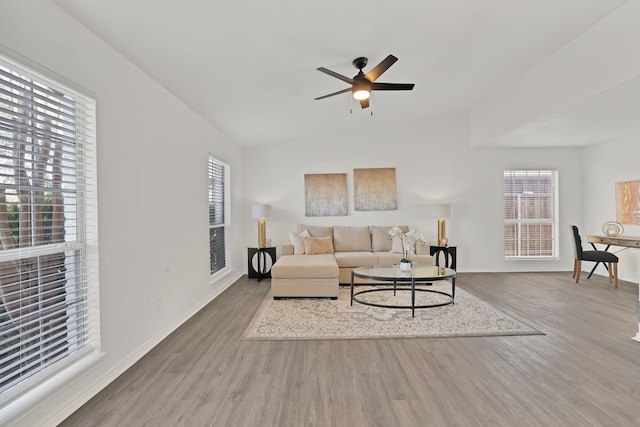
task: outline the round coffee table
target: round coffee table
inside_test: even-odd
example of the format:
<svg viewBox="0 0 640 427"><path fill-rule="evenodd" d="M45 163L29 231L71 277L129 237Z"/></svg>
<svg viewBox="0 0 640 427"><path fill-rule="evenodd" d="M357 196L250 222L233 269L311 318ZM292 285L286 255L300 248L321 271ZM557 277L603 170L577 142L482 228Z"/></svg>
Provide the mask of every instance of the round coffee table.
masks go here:
<svg viewBox="0 0 640 427"><path fill-rule="evenodd" d="M351 306L354 301L365 305L388 308L411 309L413 317L416 309L436 307L454 304L456 271L447 267L414 265L411 271L404 271L400 270L399 266L379 266L363 267L353 268L351 276ZM411 291L411 305L388 305L369 302L357 296L375 292L388 292L393 290L394 294L398 291ZM416 292L429 292L443 295L448 297L448 301L424 305L415 305L415 296ZM385 283L393 284L393 287L380 287L354 292L354 281L356 277L373 280ZM444 280L451 280L451 289L450 293L433 289L421 288L416 288L416 283L430 283ZM410 284L410 287L404 286L398 286L398 284Z"/></svg>

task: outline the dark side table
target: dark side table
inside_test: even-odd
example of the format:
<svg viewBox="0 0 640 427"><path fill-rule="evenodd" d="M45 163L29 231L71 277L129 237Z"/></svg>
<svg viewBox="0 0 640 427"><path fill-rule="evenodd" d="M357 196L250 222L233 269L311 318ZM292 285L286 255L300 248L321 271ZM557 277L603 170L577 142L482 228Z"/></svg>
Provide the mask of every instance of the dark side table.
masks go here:
<svg viewBox="0 0 640 427"><path fill-rule="evenodd" d="M453 270L457 269L457 246L430 246L430 255L435 257L435 265L440 267L440 258L442 254L444 261L444 267L450 268Z"/></svg>
<svg viewBox="0 0 640 427"><path fill-rule="evenodd" d="M271 278L271 268L276 260L276 247L259 248L251 247L248 250L248 278L257 278L259 282L263 278Z"/></svg>

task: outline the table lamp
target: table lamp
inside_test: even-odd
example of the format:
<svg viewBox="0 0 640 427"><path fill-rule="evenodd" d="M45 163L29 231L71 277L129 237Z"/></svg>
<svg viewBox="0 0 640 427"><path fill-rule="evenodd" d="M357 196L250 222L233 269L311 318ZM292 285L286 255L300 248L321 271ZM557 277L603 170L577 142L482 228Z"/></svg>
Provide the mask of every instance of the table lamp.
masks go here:
<svg viewBox="0 0 640 427"><path fill-rule="evenodd" d="M438 246L448 246L448 239L446 236L446 223L445 218L451 216L452 208L451 204L441 204L437 205L432 205L432 216L438 218L438 235L437 240Z"/></svg>
<svg viewBox="0 0 640 427"><path fill-rule="evenodd" d="M258 219L258 248L266 248L266 219L270 219L271 215L272 209L271 205L261 205L257 204L251 206L251 213L252 219Z"/></svg>

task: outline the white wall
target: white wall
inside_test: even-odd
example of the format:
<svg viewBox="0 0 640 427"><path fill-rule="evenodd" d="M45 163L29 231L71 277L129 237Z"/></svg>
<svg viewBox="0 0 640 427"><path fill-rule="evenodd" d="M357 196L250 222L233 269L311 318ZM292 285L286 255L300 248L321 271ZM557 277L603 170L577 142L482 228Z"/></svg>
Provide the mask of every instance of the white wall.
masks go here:
<svg viewBox="0 0 640 427"><path fill-rule="evenodd" d="M256 202L273 204L273 215L267 226L267 235L277 244L288 241L288 233L297 223L353 225L383 225L406 224L423 233L428 240L434 241L437 233L435 218L431 218L429 204L446 202L454 204L454 217L447 220L447 234L451 244L458 247L458 266L461 271L551 271L572 269L573 253L569 233L569 224L582 221L581 186L581 158L579 149L473 149L469 147L469 119L464 113L432 118L411 118L399 123L386 123L384 115L358 115L354 112L353 118L329 140L308 136L306 140L284 142L268 146L246 149L244 159L245 181L245 220L250 225L246 227L245 244L256 244L256 227L249 217L249 205ZM503 172L505 168L557 168L559 172L560 192L560 259L553 261L505 261L503 254ZM349 205L348 217L304 217L304 177L305 173L347 173ZM353 208L353 168L396 167L398 209L394 211L355 212Z"/></svg>
<svg viewBox="0 0 640 427"><path fill-rule="evenodd" d="M154 81L71 18L51 1L3 1L0 16L0 42L8 48L96 94L98 116L98 173L100 240L100 283L102 348L104 358L59 389L51 391L46 399L33 402L17 423L21 425L55 425L126 369L153 346L236 279L244 270L241 241L241 204L233 200L231 236L234 272L221 281L210 283L208 254L207 163L210 152L232 165L232 194L242 194L242 153L221 134ZM9 407L1 408L0 425L10 415L8 410L18 408L24 399Z"/></svg>
<svg viewBox="0 0 640 427"><path fill-rule="evenodd" d="M581 234L602 234L601 227L604 222L616 220L615 182L640 180L640 137L636 136L616 141L595 145L584 149L583 158L583 189L583 206L584 214ZM612 251L621 251L616 254L620 257L618 274L619 278L637 283L640 278L640 267L637 259L633 253L637 249L624 249L612 247ZM625 235L634 236L640 236L640 225L623 224Z"/></svg>

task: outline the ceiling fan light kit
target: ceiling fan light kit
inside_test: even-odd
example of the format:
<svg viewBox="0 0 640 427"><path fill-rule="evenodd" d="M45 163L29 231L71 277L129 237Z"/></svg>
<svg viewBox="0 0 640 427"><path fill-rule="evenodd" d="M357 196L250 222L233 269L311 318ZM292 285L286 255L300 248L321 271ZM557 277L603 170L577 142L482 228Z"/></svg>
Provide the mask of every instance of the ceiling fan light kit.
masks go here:
<svg viewBox="0 0 640 427"><path fill-rule="evenodd" d="M354 98L360 102L361 108L369 108L369 99L371 91L376 90L412 90L415 84L393 83L376 83L377 78L381 75L392 65L399 59L393 55L389 55L365 75L362 70L367 65L368 59L365 57L358 57L351 63L359 70L357 75L351 78L322 67L318 68L317 70L350 84L351 88L344 89L330 94L315 98L317 100L344 93L352 92Z"/></svg>

